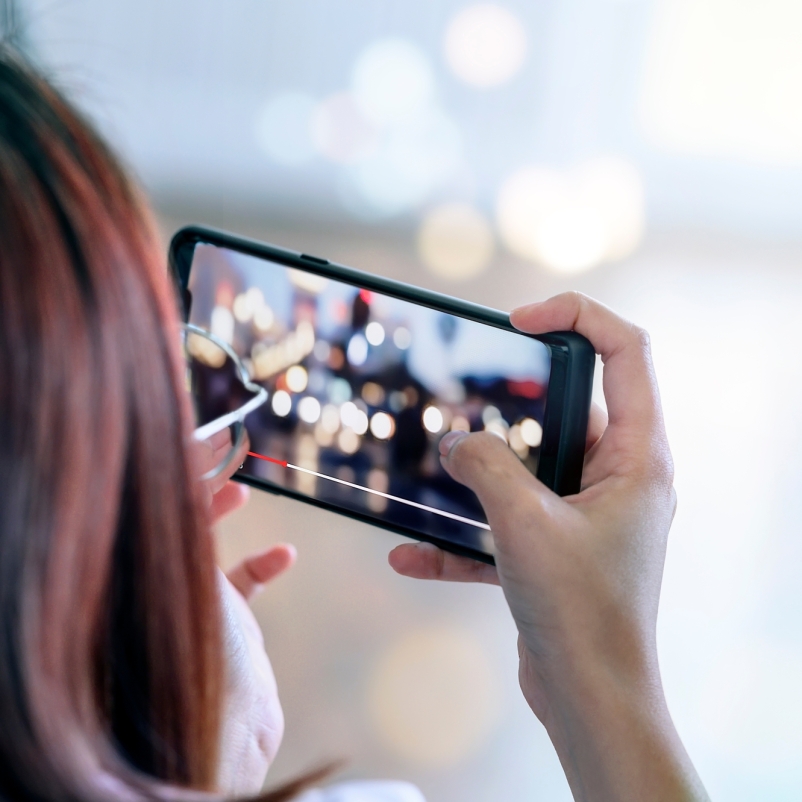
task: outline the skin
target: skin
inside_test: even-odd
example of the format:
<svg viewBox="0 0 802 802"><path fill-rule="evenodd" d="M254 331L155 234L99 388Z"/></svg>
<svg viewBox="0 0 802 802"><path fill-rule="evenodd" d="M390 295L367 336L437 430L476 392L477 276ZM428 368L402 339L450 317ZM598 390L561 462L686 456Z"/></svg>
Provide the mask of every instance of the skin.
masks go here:
<svg viewBox="0 0 802 802"><path fill-rule="evenodd" d="M404 544L391 551L389 562L398 573L415 578L500 584L518 629L519 679L525 699L547 730L561 762L575 799L583 802L692 801L709 799L673 725L662 687L656 650L656 624L667 537L676 505L673 472L647 334L602 305L576 292L514 310L510 319L519 330L535 334L573 328L591 341L604 362L603 386L610 420L597 407L592 414L581 493L560 499L532 476L500 438L488 433L448 433L440 443L441 461L448 474L477 493L492 528L496 550L496 568L447 553L427 544Z"/></svg>
<svg viewBox="0 0 802 802"><path fill-rule="evenodd" d="M284 732L284 718L278 695L274 673L265 649L263 634L248 604L267 584L288 570L295 563L296 551L292 545L276 544L243 560L226 574L220 573L220 587L227 669L227 688L222 731L218 788L228 796L248 796L257 794L263 786L268 770L278 751ZM219 476L203 484L212 524L244 505L249 497L249 487L228 480L246 456L249 446L247 440L230 460L225 471ZM232 444L226 430L201 446L201 475L225 457Z"/></svg>

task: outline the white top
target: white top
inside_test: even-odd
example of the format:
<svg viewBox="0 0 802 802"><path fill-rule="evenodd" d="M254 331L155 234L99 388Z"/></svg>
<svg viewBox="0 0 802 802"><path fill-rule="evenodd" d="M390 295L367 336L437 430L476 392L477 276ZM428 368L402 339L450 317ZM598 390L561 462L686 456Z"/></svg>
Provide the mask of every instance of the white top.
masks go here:
<svg viewBox="0 0 802 802"><path fill-rule="evenodd" d="M384 781L367 780L349 782L335 785L321 789L311 789L297 798L295 802L426 802L420 791L414 786L408 783L399 781Z"/></svg>

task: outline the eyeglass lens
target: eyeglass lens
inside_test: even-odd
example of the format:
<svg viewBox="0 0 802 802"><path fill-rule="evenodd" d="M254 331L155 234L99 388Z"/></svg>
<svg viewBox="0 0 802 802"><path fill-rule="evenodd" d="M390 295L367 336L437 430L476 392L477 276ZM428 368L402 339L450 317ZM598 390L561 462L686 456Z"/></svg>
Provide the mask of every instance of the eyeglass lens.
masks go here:
<svg viewBox="0 0 802 802"><path fill-rule="evenodd" d="M194 332L187 332L184 343L184 353L187 370L187 379L192 398L196 428L211 422L243 406L255 395L243 385L236 363L227 352L210 339ZM236 453L244 438L245 430L243 422L236 422L226 429L211 436L203 444L204 479L212 478L222 472Z"/></svg>

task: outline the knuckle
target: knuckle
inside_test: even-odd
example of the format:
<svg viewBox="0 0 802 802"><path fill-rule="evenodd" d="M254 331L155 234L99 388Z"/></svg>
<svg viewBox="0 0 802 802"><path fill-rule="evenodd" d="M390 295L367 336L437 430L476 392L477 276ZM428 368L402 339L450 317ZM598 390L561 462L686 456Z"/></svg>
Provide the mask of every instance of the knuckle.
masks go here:
<svg viewBox="0 0 802 802"><path fill-rule="evenodd" d="M518 466L518 461L509 448L498 436L487 432L476 432L460 440L454 447L448 457L448 462L458 480L474 480L484 485L509 482L514 474L514 468Z"/></svg>
<svg viewBox="0 0 802 802"><path fill-rule="evenodd" d="M646 353L650 353L651 349L651 339L647 330L637 325L633 325L632 330L632 334L640 349Z"/></svg>
<svg viewBox="0 0 802 802"><path fill-rule="evenodd" d="M575 322L590 306L591 300L588 296L581 292L573 289L565 294L569 298L574 310L573 315Z"/></svg>
<svg viewBox="0 0 802 802"><path fill-rule="evenodd" d="M565 297L570 298L572 302L578 305L586 303L589 299L587 295L577 290L570 290L565 292Z"/></svg>
<svg viewBox="0 0 802 802"><path fill-rule="evenodd" d="M485 465L492 462L489 456L497 446L501 444L500 439L494 435L486 432L476 432L460 440L452 450L450 458L456 464L464 464L468 462L480 465Z"/></svg>

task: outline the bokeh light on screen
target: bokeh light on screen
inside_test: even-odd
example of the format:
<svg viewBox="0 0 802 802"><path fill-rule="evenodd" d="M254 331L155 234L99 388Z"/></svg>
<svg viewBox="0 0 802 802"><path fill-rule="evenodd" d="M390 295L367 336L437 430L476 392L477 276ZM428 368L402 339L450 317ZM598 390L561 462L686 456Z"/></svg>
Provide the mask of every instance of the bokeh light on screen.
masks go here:
<svg viewBox="0 0 802 802"><path fill-rule="evenodd" d="M384 402L386 395L384 388L376 382L368 381L363 384L361 394L366 403L370 404L372 406L379 406Z"/></svg>
<svg viewBox="0 0 802 802"><path fill-rule="evenodd" d="M337 444L342 452L349 455L356 453L360 446L361 440L357 433L350 427L341 430L337 438Z"/></svg>
<svg viewBox="0 0 802 802"><path fill-rule="evenodd" d="M462 9L456 13L447 26L443 46L445 60L454 75L467 84L480 88L494 87L506 83L517 74L525 61L527 45L526 31L518 17L504 7L489 3L479 3Z"/></svg>
<svg viewBox="0 0 802 802"><path fill-rule="evenodd" d="M350 339L347 350L347 358L349 363L356 367L363 365L367 359L368 353L368 343L365 337L359 333L355 333Z"/></svg>
<svg viewBox="0 0 802 802"><path fill-rule="evenodd" d="M485 431L495 435L501 439L506 443L508 439L508 434L509 426L502 419L497 419L485 425Z"/></svg>
<svg viewBox="0 0 802 802"><path fill-rule="evenodd" d="M482 412L482 422L486 425L502 417L499 409L492 405L487 405Z"/></svg>
<svg viewBox="0 0 802 802"><path fill-rule="evenodd" d="M469 630L440 626L431 626L415 630L397 639L379 656L369 678L366 701L369 717L378 736L394 754L412 763L433 768L453 765L466 759L486 742L493 733L499 718L502 693L497 671L488 658L488 652Z"/></svg>
<svg viewBox="0 0 802 802"><path fill-rule="evenodd" d="M225 306L219 305L214 307L211 314L211 323L210 327L213 334L225 342L230 344L233 340L235 323L233 313Z"/></svg>
<svg viewBox="0 0 802 802"><path fill-rule="evenodd" d="M363 435L367 432L369 423L367 414L364 410L359 410L352 427L356 434Z"/></svg>
<svg viewBox="0 0 802 802"><path fill-rule="evenodd" d="M400 326L393 332L393 343L401 350L406 350L411 346L412 340L411 332L405 327Z"/></svg>
<svg viewBox="0 0 802 802"><path fill-rule="evenodd" d="M278 342L271 344L259 341L255 342L251 349L251 358L253 366L253 378L260 380L266 379L299 362L306 356L312 352L315 344L315 338L314 329L308 321L301 320L294 331L290 331Z"/></svg>
<svg viewBox="0 0 802 802"><path fill-rule="evenodd" d="M332 435L339 430L340 422L340 412L337 406L333 404L326 404L322 410L320 422L323 429Z"/></svg>
<svg viewBox="0 0 802 802"><path fill-rule="evenodd" d="M366 326L365 333L365 337L370 345L378 347L385 341L385 331L383 326L377 321L372 321Z"/></svg>
<svg viewBox="0 0 802 802"><path fill-rule="evenodd" d="M257 143L268 156L277 163L289 166L298 165L310 160L315 154L311 136L311 122L316 103L311 96L297 92L287 92L275 96L268 101L257 116L255 127L255 135Z"/></svg>
<svg viewBox="0 0 802 802"><path fill-rule="evenodd" d="M370 425L370 429L372 433L377 439L386 440L391 438L395 430L395 424L393 418L389 414L382 412L378 412L371 418Z"/></svg>
<svg viewBox="0 0 802 802"><path fill-rule="evenodd" d="M624 258L633 252L641 240L644 224L644 201L641 181L635 168L624 160L616 157L604 157L585 162L568 171L562 172L538 166L523 167L506 179L498 193L496 211L497 224L502 241L513 253L546 266L558 272L575 273L587 270L609 260Z"/></svg>
<svg viewBox="0 0 802 802"><path fill-rule="evenodd" d="M357 435L363 435L367 432L368 426L368 418L366 412L358 407L354 402L348 401L343 404L340 409L340 418L343 426L352 429Z"/></svg>
<svg viewBox="0 0 802 802"><path fill-rule="evenodd" d="M386 493L389 488L389 478L385 470L379 469L373 469L368 473L367 484L368 487L381 493ZM368 500L369 509L374 512L384 512L387 507L387 499L377 495L371 494Z"/></svg>
<svg viewBox="0 0 802 802"><path fill-rule="evenodd" d="M422 416L423 425L427 431L433 434L437 434L442 430L444 423L444 418L440 409L435 406L427 406L424 410Z"/></svg>
<svg viewBox="0 0 802 802"><path fill-rule="evenodd" d="M329 388L329 399L335 404L340 404L351 399L352 395L352 390L350 385L347 380L341 377L337 377L331 384Z"/></svg>
<svg viewBox="0 0 802 802"><path fill-rule="evenodd" d="M326 277L305 271L292 268L287 268L287 274L292 284L297 287L313 294L317 294L321 292L326 288L328 281Z"/></svg>
<svg viewBox="0 0 802 802"><path fill-rule="evenodd" d="M542 441L543 432L541 424L535 420L530 418L526 418L520 422L520 431L523 442L530 447L538 447Z"/></svg>
<svg viewBox="0 0 802 802"><path fill-rule="evenodd" d="M507 433L507 439L509 444L512 449L521 459L525 459L529 452L529 448L522 436L520 424L513 424Z"/></svg>
<svg viewBox="0 0 802 802"><path fill-rule="evenodd" d="M315 398L311 396L306 396L299 401L298 408L298 415L305 423L312 424L316 423L320 417L321 413L321 406L319 401Z"/></svg>
<svg viewBox="0 0 802 802"><path fill-rule="evenodd" d="M418 252L425 265L442 277L455 280L472 278L487 268L493 256L494 240L490 225L483 215L469 203L446 203L433 209L426 215L419 229L417 239Z"/></svg>
<svg viewBox="0 0 802 802"><path fill-rule="evenodd" d="M286 417L290 412L292 408L292 400L290 395L284 390L277 390L273 396L271 404L273 412L280 417Z"/></svg>
<svg viewBox="0 0 802 802"><path fill-rule="evenodd" d="M263 333L270 330L274 322L274 314L272 310L268 305L264 304L257 308L253 315L253 322L254 326L258 331Z"/></svg>
<svg viewBox="0 0 802 802"><path fill-rule="evenodd" d="M306 369L299 365L294 365L288 369L285 378L287 388L294 393L299 393L306 389L308 382L308 375Z"/></svg>
<svg viewBox="0 0 802 802"><path fill-rule="evenodd" d="M272 310L266 303L262 291L257 287L251 287L246 292L238 294L234 299L232 309L234 316L239 323L246 324L252 321L255 328L261 332L269 331L274 321L274 314Z"/></svg>

